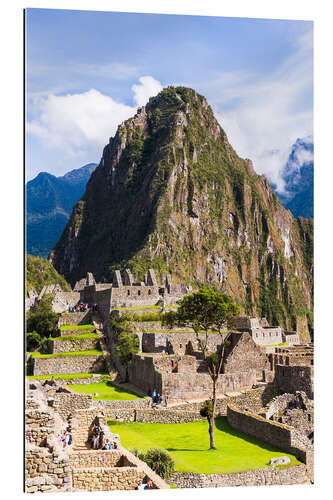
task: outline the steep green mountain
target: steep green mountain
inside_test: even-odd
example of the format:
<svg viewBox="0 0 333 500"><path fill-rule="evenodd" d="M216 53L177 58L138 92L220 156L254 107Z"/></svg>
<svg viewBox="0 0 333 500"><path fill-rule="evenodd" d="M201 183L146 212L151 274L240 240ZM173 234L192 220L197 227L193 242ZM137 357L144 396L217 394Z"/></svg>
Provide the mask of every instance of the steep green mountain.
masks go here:
<svg viewBox="0 0 333 500"><path fill-rule="evenodd" d="M120 125L115 136L104 149L101 162L90 178L84 195L76 205L61 237L50 256L55 268L73 284L91 270L98 280L110 281L114 269L128 267L141 278L149 267L154 267L160 279L169 272L175 280L193 284L208 283L218 285L240 303L246 312L266 316L270 322L283 324L289 328L302 327L306 331L312 308L312 264L306 242L310 237L311 225L301 226L282 205L265 177L255 174L251 161L239 158L229 143L225 133L216 120L205 98L189 88L170 86L155 97L133 117Z"/></svg>
<svg viewBox="0 0 333 500"><path fill-rule="evenodd" d="M37 257L30 255L26 255L26 291L28 292L31 288L35 289L38 294L45 285L54 284L59 284L64 291L69 291L72 289L63 276L58 273L50 262L45 259Z"/></svg>
<svg viewBox="0 0 333 500"><path fill-rule="evenodd" d="M61 177L56 177L46 172L42 172L32 180L27 183L26 188L26 224L27 246L27 253L43 257L47 257L49 253L59 238L68 220L74 205L80 198L84 192L86 184L92 172L96 168L96 164L90 163L78 169L69 172Z"/></svg>

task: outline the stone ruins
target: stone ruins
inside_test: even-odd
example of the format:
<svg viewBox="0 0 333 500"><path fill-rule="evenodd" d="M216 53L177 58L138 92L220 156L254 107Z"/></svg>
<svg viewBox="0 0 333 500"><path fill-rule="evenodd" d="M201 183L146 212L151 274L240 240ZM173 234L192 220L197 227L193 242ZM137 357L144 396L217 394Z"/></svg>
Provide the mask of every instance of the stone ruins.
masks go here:
<svg viewBox="0 0 333 500"><path fill-rule="evenodd" d="M68 388L68 378L58 379L55 388L33 380L27 382L26 399L26 492L134 489L139 479L151 480L156 488L169 488L168 484L121 445L121 436L117 450L92 450L87 443L93 422L98 422L109 438L115 439L106 421L178 423L200 421L200 406L211 394L211 381L195 333L179 327L169 330L161 324L160 314L177 306L177 301L192 291L188 286L173 284L169 275L163 285L158 285L153 270L149 270L143 282L135 282L130 271L123 272L115 271L112 283L98 284L91 273L76 283L73 292L62 292L59 286L53 285L44 288L38 296L29 298L33 308L47 292L53 297L53 309L62 313L59 319L60 337L51 339L43 345L41 355L27 357L31 375L50 375L72 374L72 383L89 384L91 379L75 378L75 374L92 373L95 381L103 380L103 375L95 375L101 371L107 372L113 380L122 381L126 370L115 354L117 338L116 322L124 315L130 326L130 333L138 338L140 349L128 366L129 384L149 396L154 389L168 398L168 408L149 408L149 399L109 401L95 400L88 394L79 394ZM234 474L215 474L209 475L175 472L169 481L179 487L213 487L239 485L313 483L313 344L301 344L298 332L285 332L280 326L269 326L265 318L238 317L228 338L230 342L225 349L221 373L217 382L217 416L226 417L231 426L244 433L281 448L282 452L294 454L302 464L282 469L266 468ZM57 437L63 428L69 428L73 438L71 449L62 450ZM207 337L210 351L219 351L224 338L212 331ZM68 304L72 307L81 301L90 306L86 312L68 312ZM83 336L79 325L91 325L90 336Z"/></svg>

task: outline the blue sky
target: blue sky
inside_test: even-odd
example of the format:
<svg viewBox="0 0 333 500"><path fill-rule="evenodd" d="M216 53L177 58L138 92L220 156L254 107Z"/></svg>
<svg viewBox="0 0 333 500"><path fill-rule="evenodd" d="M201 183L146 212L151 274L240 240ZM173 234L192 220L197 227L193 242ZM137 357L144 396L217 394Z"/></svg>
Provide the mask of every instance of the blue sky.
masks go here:
<svg viewBox="0 0 333 500"><path fill-rule="evenodd" d="M26 169L28 180L42 170L58 175L93 161L99 162L103 147L116 132L117 125L135 113L137 106L145 104L149 98L167 85L186 85L205 95L235 149L241 156L251 158L258 173L264 173L282 189L280 174L291 147L298 137L312 136L313 106L313 23L308 21L291 21L212 17L28 9L26 18L27 116L27 146Z"/></svg>

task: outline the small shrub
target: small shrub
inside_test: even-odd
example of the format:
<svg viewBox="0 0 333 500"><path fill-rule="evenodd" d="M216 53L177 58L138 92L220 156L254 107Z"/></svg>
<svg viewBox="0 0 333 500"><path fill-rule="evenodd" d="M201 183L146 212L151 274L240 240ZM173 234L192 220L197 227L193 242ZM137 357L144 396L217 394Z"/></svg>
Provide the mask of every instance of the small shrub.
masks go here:
<svg viewBox="0 0 333 500"><path fill-rule="evenodd" d="M172 475L175 469L175 465L173 460L166 450L158 448L151 448L145 453L139 455L139 459L144 460L150 468L160 476L165 479L166 479Z"/></svg>
<svg viewBox="0 0 333 500"><path fill-rule="evenodd" d="M38 348L40 344L41 338L41 336L35 331L27 333L26 337L27 345L27 351L32 351Z"/></svg>
<svg viewBox="0 0 333 500"><path fill-rule="evenodd" d="M213 411L213 404L211 400L207 400L203 402L200 409L200 415L207 418L212 417Z"/></svg>

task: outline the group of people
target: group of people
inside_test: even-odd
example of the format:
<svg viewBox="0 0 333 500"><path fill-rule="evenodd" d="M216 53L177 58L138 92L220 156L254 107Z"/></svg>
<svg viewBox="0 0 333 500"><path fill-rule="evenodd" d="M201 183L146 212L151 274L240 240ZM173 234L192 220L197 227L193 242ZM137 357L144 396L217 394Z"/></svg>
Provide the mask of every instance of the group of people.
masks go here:
<svg viewBox="0 0 333 500"><path fill-rule="evenodd" d="M69 429L67 429L63 431L59 437L59 440L62 445L63 448L65 448L69 447L72 443L72 437L69 431Z"/></svg>
<svg viewBox="0 0 333 500"><path fill-rule="evenodd" d="M152 481L150 480L149 479L146 485L145 483L144 485L143 480L140 479L135 489L137 490L141 490L154 489L154 486Z"/></svg>
<svg viewBox="0 0 333 500"><path fill-rule="evenodd" d="M149 405L150 407L155 406L162 406L167 407L168 402L168 398L166 394L164 396L156 391L156 389L153 389L152 391L151 400Z"/></svg>
<svg viewBox="0 0 333 500"><path fill-rule="evenodd" d="M105 438L105 435L103 431L99 425L95 424L91 432L91 436L90 440L91 442L92 448L96 450L99 449L106 450L117 449L118 447L117 441L115 440L111 442L110 440Z"/></svg>
<svg viewBox="0 0 333 500"><path fill-rule="evenodd" d="M68 305L68 312L85 312L89 310L87 309L91 309L93 312L97 312L98 310L98 306L96 303L92 304L84 303L79 302L78 304L74 306Z"/></svg>
<svg viewBox="0 0 333 500"><path fill-rule="evenodd" d="M68 312L85 312L88 310L89 306L87 303L81 303L81 302L74 306L68 305Z"/></svg>

